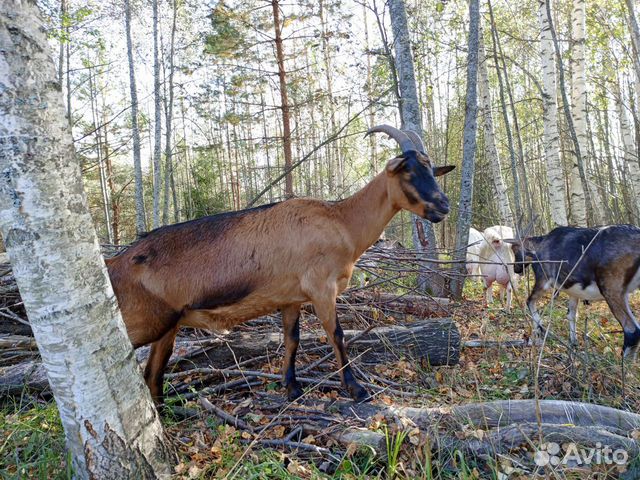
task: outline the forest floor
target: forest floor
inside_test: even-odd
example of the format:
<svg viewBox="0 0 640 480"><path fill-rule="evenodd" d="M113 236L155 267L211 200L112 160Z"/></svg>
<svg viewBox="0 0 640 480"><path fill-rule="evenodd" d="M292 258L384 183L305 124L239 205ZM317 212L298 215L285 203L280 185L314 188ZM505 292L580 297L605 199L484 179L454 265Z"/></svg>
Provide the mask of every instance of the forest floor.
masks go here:
<svg viewBox="0 0 640 480"><path fill-rule="evenodd" d="M533 460L540 443L534 437L509 448L476 456L468 446L485 442L491 432L476 425L461 425L447 431L439 427L428 431L401 417L394 420L382 413L361 417L344 411L349 401L340 387L309 384L302 402L288 403L277 379L282 362L279 353L239 365L262 376L246 373L247 381L220 393L204 393L201 400L195 393L205 386L225 382L204 367L216 350L208 350L199 361L175 363L166 381L167 405L162 412L163 423L179 455L175 478L331 478L354 479L377 478L471 479L578 478L640 478L640 460L632 454L624 465L601 463L538 466ZM556 399L599 404L637 413L640 406L640 383L637 365L628 365L623 383L620 358L622 339L619 325L603 302L580 306L579 347L569 348L565 297L557 298L553 310L545 309L544 319L552 327L543 345L531 347L524 344L530 335L530 322L522 307L527 291L523 281L514 299L514 310L507 314L499 300L488 308L483 304L480 284L468 282L463 302L450 304L445 308L460 330L463 346L457 366L430 367L417 359L403 357L375 365L359 366L369 383L377 386L371 408L408 406L430 409L507 399ZM25 390L24 394L5 399L0 424L0 478L70 478L62 430L54 402ZM351 445L338 435L351 426L373 432L371 448ZM298 355L298 371L329 353L328 349L305 352L304 344ZM300 376L329 377L336 369L332 358ZM300 327L303 333L315 332L326 342L314 315L305 314ZM632 309L640 310L640 297L633 296ZM460 440L460 444L444 442L444 437ZM375 317L381 322L392 323L395 319ZM640 437L639 430L630 435L633 442ZM364 328L347 322L345 328ZM483 340L496 342L474 347ZM265 328L276 329L274 319Z"/></svg>

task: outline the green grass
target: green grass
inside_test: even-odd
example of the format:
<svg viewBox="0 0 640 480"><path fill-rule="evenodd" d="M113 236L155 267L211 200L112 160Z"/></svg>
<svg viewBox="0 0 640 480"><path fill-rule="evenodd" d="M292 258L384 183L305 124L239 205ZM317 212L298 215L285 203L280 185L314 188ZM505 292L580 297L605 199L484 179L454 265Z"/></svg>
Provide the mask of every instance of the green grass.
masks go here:
<svg viewBox="0 0 640 480"><path fill-rule="evenodd" d="M55 403L51 402L47 404L27 405L16 404L4 407L0 416L0 478L7 479L71 479L72 475L70 464L66 450L63 430Z"/></svg>

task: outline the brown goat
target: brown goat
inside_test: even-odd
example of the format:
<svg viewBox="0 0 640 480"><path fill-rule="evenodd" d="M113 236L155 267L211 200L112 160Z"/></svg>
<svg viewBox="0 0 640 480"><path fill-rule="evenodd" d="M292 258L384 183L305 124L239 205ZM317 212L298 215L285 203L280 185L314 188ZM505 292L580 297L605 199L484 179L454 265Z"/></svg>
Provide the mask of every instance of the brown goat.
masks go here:
<svg viewBox="0 0 640 480"><path fill-rule="evenodd" d="M151 352L145 371L145 378L153 397L161 403L164 369L172 352L177 331L182 326L209 329L226 328L281 309L285 343L283 382L291 401L303 393L295 377L295 358L299 340L299 313L302 304L311 302L335 352L342 382L354 400L361 401L368 398L367 392L356 380L348 361L341 328L336 313L336 296L347 287L355 263L362 253L377 240L387 224L400 209L406 209L434 222L440 222L449 211L448 200L433 178L453 170L452 166L432 167L418 136L383 124L368 131L386 133L400 143L403 154L387 162L387 168L356 194L337 203L311 199L295 199L251 209L211 216L154 230L135 243L121 254L107 261L108 270L129 335L135 348L152 343Z"/></svg>

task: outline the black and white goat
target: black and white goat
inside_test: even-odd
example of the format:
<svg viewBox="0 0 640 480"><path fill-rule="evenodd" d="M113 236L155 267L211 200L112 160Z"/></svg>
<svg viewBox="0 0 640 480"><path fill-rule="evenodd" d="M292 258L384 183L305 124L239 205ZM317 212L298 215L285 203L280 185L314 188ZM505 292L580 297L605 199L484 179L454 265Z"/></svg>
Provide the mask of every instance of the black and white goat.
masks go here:
<svg viewBox="0 0 640 480"><path fill-rule="evenodd" d="M513 247L516 263L513 270L520 274L529 264L535 273L535 284L527 301L527 305L533 317L534 326L541 330L541 319L535 304L546 290L553 289L567 293L570 297L568 319L570 323L570 336L573 343L577 342L575 322L579 300L606 301L612 313L622 326L624 333L623 356L635 359L640 341L640 326L629 306L629 294L640 288L640 228L630 225L612 225L596 228L558 227L546 235L519 240L507 240Z"/></svg>

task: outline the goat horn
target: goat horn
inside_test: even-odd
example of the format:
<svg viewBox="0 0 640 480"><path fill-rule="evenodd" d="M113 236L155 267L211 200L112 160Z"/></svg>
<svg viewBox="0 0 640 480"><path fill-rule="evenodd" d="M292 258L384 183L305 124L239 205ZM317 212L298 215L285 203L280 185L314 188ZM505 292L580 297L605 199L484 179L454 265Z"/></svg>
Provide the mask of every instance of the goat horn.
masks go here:
<svg viewBox="0 0 640 480"><path fill-rule="evenodd" d="M410 130L403 130L403 131L412 141L417 149L422 153L426 155L426 152L424 144L422 140L419 135L415 132Z"/></svg>
<svg viewBox="0 0 640 480"><path fill-rule="evenodd" d="M396 128L389 125L384 124L375 126L368 130L366 136L372 133L379 132L384 133L398 142L399 145L403 153L410 151L416 151L416 146L409 136L404 132Z"/></svg>

